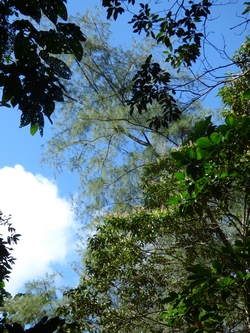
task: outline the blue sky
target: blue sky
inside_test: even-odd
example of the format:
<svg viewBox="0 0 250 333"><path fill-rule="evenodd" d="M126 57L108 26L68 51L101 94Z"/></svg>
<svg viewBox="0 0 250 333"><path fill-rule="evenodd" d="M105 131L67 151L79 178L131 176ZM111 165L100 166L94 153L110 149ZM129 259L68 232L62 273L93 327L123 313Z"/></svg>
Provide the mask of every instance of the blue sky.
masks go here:
<svg viewBox="0 0 250 333"><path fill-rule="evenodd" d="M0 177L1 189L0 208L6 215L12 214L13 225L22 236L14 254L18 258L10 281L6 288L14 294L20 289L25 281L44 276L46 272L51 272L55 269L62 271L67 278L62 283L70 287L77 284L78 277L72 274L68 263L77 259L74 251L76 242L75 233L79 225L70 208L70 198L69 194L77 191L78 180L76 175L72 174L66 170L60 175L45 165L40 165L42 147L52 135L52 126L46 121L44 136L40 137L38 133L33 137L29 134L29 127L19 129L20 111L11 109L1 108L0 113ZM243 6L237 5L219 7L213 15L214 20L210 22L210 38L214 44L221 46L225 37L227 53L230 55L241 45L247 32L240 29L231 32L229 28L240 22L235 13L241 14ZM126 24L126 16L112 24L114 34L112 38L114 43L129 44L133 29ZM77 12L83 13L88 9L94 9L95 5L100 5L101 1L68 0L67 8L72 16ZM205 106L216 108L221 104L215 96L217 92L213 92L204 102ZM223 62L211 48L208 55L213 66L218 66Z"/></svg>

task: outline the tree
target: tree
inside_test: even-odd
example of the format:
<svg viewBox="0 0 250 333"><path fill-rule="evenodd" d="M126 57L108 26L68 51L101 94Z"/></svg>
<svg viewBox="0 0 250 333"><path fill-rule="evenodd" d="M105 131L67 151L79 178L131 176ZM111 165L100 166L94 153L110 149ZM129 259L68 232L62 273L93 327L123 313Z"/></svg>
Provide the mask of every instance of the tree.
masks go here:
<svg viewBox="0 0 250 333"><path fill-rule="evenodd" d="M78 287L66 293L70 298L69 306L61 308L61 313L71 313L73 319L81 328L93 332L196 332L246 332L250 329L249 218L250 211L249 202L249 140L250 122L248 113L249 95L245 86L247 77L239 74L235 80L230 82L222 89L221 94L227 105L225 120L219 125L212 124L210 117L196 123L193 131L188 137L183 146L164 155L145 167L142 185L144 196L144 207L135 208L135 212L128 214L107 216L95 235L90 240L86 269ZM247 61L249 50L246 43L234 56ZM239 96L239 101L235 104L234 96Z"/></svg>
<svg viewBox="0 0 250 333"><path fill-rule="evenodd" d="M0 237L0 306L2 306L6 297L10 297L10 295L5 289L5 285L4 281L9 279L9 275L11 271L12 267L16 259L11 255L12 248L11 247L12 244L16 244L20 236L12 226L10 222L10 216L6 218L1 211L0 214L0 223L1 227L7 227L8 231L8 236L4 235L3 231L1 232ZM42 331L47 333L62 332L62 328L65 321L57 316L50 319L45 316L40 320L32 327L28 329L24 329L20 324L15 323L11 324L7 323L7 315L1 311L0 326L0 332L3 333L7 331L9 333L38 333Z"/></svg>
<svg viewBox="0 0 250 333"><path fill-rule="evenodd" d="M141 68L133 78L133 92L128 103L131 108L131 113L137 110L139 113L146 112L149 105L156 100L163 104L161 117L153 117L150 124L153 128L167 127L170 121L178 119L180 110L176 101L183 97L188 106L195 100L202 99L219 86L223 85L230 75L232 82L235 78L235 74L221 75L221 69L226 69L234 71L234 65L238 64L236 59L232 59L226 52L226 46L217 46L214 42L209 26L210 22L214 20L213 13L216 7L221 6L222 10L235 2L228 1L224 2L195 1L169 2L167 9L166 4L156 1L150 4L145 1L138 3L134 0L123 1L111 0L102 0L102 6L107 10L107 18L117 20L119 16L126 12L126 17L131 17L129 22L132 26L135 34L145 33L147 37L154 40L165 48L164 52L165 58L172 68L180 72L184 68L189 69L192 82L198 83L194 85L195 89L187 89L186 85L177 85L173 88L171 84L172 71L165 71L161 69L161 64L158 60L154 61L151 53ZM246 30L249 22L248 15L250 8L249 3L245 1L241 17L236 12L236 17L241 19L240 23L230 29L240 28L239 34ZM213 66L207 54L212 50L217 52L218 58L223 60L223 64ZM194 70L194 64L199 62L200 71ZM146 86L145 90L140 88ZM188 91L189 95L184 94Z"/></svg>
<svg viewBox="0 0 250 333"><path fill-rule="evenodd" d="M224 145L224 149L217 149L220 143L216 144L214 139L221 130L226 132L236 125L229 116L226 124L210 133L209 137L202 137L196 140L197 146L184 148L172 155L180 162L184 164L184 156L186 161L183 168L169 165L168 156L151 165L151 177L147 176L148 182L144 184L147 205L151 210L141 210L127 216L112 216L107 218L90 242L90 258L88 262L79 287L67 294L71 298L70 305L62 310L72 313L72 318L83 328L93 333L97 330L113 332L139 331L152 332L175 330L191 330L195 326L209 332L228 330L234 328L243 332L248 325L248 283L249 275L248 270L249 246L248 229L245 225L248 220L248 201L244 186L248 167L248 148L242 158L242 151L235 152L235 138L234 134ZM190 168L191 162L196 162L192 152L201 150L212 153L198 160L200 165L207 167L203 174L197 174L197 168ZM244 144L249 130L249 118L243 118L237 131L244 131ZM222 159L223 152L227 151L227 156L233 155L230 165L226 173L224 166L228 167L228 157L215 164L216 158L210 160L213 151L213 156ZM236 176L237 154L240 161L244 160ZM208 129L210 121L200 122L200 128ZM167 201L171 194L175 196ZM209 165L213 167L209 173ZM156 178L156 173L161 180ZM154 192L157 185L158 191Z"/></svg>
<svg viewBox="0 0 250 333"><path fill-rule="evenodd" d="M23 326L37 324L40 320L46 316L51 319L55 316L55 309L60 305L64 305L64 300L59 298L59 293L62 294L62 290L55 286L55 279L60 273L54 273L52 274L48 274L42 279L32 281L25 283L24 288L24 292L16 294L13 298L9 294L4 300L4 304L0 307L1 312L7 315L6 319L6 323L17 323Z"/></svg>
<svg viewBox="0 0 250 333"><path fill-rule="evenodd" d="M22 127L30 124L32 136L39 129L42 136L44 125L44 115L51 121L51 116L55 108L55 102L62 102L64 98L65 89L60 79L70 79L71 72L67 65L55 55L66 54L74 54L77 60L81 60L83 51L81 43L86 40L78 26L72 23L65 23L59 22L59 18L67 22L68 15L64 0L32 1L34 0L22 1L13 0L9 1L3 0L0 4L0 29L1 33L0 46L0 57L1 61L0 70L0 86L3 87L1 106L13 107L17 106L22 111L20 127ZM41 30L39 25L43 14L52 23L54 27L48 30Z"/></svg>
<svg viewBox="0 0 250 333"><path fill-rule="evenodd" d="M88 36L84 49L83 58L79 64L71 63L71 59L66 60L74 75L71 81L66 84L69 97L59 112L54 136L48 143L44 157L44 161L48 162L61 171L66 165L71 171L76 171L80 175L79 199L75 205L80 213L81 218L87 214L96 215L108 210L127 211L136 203L140 202L140 192L137 185L141 168L146 162L154 160L157 156L171 147L180 145L193 125L195 119L202 111L199 103L195 104L183 113L181 118L176 124L166 129L151 129L148 118L161 115L161 107L158 102L149 108L147 114L130 114L127 103L132 91L131 80L145 59L148 52L153 52L161 57L158 50L158 46L144 42L134 42L131 48L111 46L109 24L101 19L97 14L93 15L89 12L84 16L74 19L78 26L82 27ZM187 82L188 78L184 74L176 76L175 82ZM184 109L184 105L180 104L179 107Z"/></svg>

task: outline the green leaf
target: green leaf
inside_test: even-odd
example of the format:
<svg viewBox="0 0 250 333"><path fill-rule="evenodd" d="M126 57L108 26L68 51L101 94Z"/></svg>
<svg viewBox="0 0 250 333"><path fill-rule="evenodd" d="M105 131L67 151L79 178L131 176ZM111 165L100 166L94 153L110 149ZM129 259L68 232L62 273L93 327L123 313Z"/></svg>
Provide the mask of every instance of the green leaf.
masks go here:
<svg viewBox="0 0 250 333"><path fill-rule="evenodd" d="M195 154L192 147L190 147L186 149L185 156L189 159L193 159L195 156Z"/></svg>
<svg viewBox="0 0 250 333"><path fill-rule="evenodd" d="M243 272L239 271L237 271L236 274L237 278L242 279L244 278L244 276Z"/></svg>
<svg viewBox="0 0 250 333"><path fill-rule="evenodd" d="M229 115L225 118L225 122L228 126L232 126L234 122L234 118L230 115Z"/></svg>
<svg viewBox="0 0 250 333"><path fill-rule="evenodd" d="M177 151L176 152L172 152L171 155L176 161L182 161L186 159L185 155L181 152Z"/></svg>
<svg viewBox="0 0 250 333"><path fill-rule="evenodd" d="M243 94L243 97L247 99L250 99L250 89L246 90Z"/></svg>
<svg viewBox="0 0 250 333"><path fill-rule="evenodd" d="M225 279L219 282L219 285L222 286L229 286L233 284L234 283L234 279L233 281L230 277L226 277Z"/></svg>
<svg viewBox="0 0 250 333"><path fill-rule="evenodd" d="M199 160L208 155L208 154L207 150L203 149L202 149L199 147L197 147L196 150L197 160Z"/></svg>
<svg viewBox="0 0 250 333"><path fill-rule="evenodd" d="M182 199L178 197L176 198L172 198L167 201L166 204L170 205L171 204L178 204L181 200Z"/></svg>
<svg viewBox="0 0 250 333"><path fill-rule="evenodd" d="M212 262L212 267L217 270L221 270L222 269L222 265L219 261L215 260Z"/></svg>
<svg viewBox="0 0 250 333"><path fill-rule="evenodd" d="M162 319L166 318L167 317L171 317L172 315L172 313L167 312L163 312L160 317Z"/></svg>
<svg viewBox="0 0 250 333"><path fill-rule="evenodd" d="M222 139L222 135L221 134L217 132L213 132L210 136L210 140L215 144L216 144L216 145L220 143Z"/></svg>
<svg viewBox="0 0 250 333"><path fill-rule="evenodd" d="M179 180L184 180L185 179L185 175L184 174L180 172L175 172L177 173L174 173L175 178Z"/></svg>
<svg viewBox="0 0 250 333"><path fill-rule="evenodd" d="M248 13L250 10L250 6L247 6L243 12L242 13L243 15ZM246 4L248 3L243 3Z"/></svg>
<svg viewBox="0 0 250 333"><path fill-rule="evenodd" d="M207 138L205 137L201 137L203 138L200 138L196 141L197 145L201 148L206 148L211 146L212 145L211 141Z"/></svg>
<svg viewBox="0 0 250 333"><path fill-rule="evenodd" d="M32 125L30 128L30 133L33 137L35 135L38 130L39 126L38 124L34 124L36 125Z"/></svg>

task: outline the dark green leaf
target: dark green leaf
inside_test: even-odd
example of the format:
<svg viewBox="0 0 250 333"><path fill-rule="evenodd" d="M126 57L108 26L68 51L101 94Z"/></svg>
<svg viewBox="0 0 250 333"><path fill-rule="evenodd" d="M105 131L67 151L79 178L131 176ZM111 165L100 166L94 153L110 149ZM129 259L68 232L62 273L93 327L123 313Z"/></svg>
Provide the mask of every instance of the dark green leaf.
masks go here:
<svg viewBox="0 0 250 333"><path fill-rule="evenodd" d="M41 3L41 8L44 14L47 16L49 20L55 24L56 24L57 20L57 15L58 13L56 12L52 3L51 0L42 0Z"/></svg>
<svg viewBox="0 0 250 333"><path fill-rule="evenodd" d="M16 36L15 40L14 51L16 59L20 59L21 58L29 52L31 47L30 39L29 38L24 36L20 31Z"/></svg>
<svg viewBox="0 0 250 333"><path fill-rule="evenodd" d="M247 99L250 99L250 89L246 90L243 94L243 97Z"/></svg>
<svg viewBox="0 0 250 333"><path fill-rule="evenodd" d="M222 265L219 261L215 260L212 262L212 267L217 270L221 270L222 269Z"/></svg>
<svg viewBox="0 0 250 333"><path fill-rule="evenodd" d="M172 152L171 155L176 161L181 161L186 160L186 158L184 154L182 152L176 151L177 152Z"/></svg>
<svg viewBox="0 0 250 333"><path fill-rule="evenodd" d="M67 9L63 2L59 1L58 1L54 3L54 5L56 9L58 15L65 21L69 18L68 17Z"/></svg>
<svg viewBox="0 0 250 333"><path fill-rule="evenodd" d="M191 147L187 148L185 152L185 156L189 159L191 159L195 158L195 154L193 149L194 148Z"/></svg>
<svg viewBox="0 0 250 333"><path fill-rule="evenodd" d="M80 42L76 39L70 39L69 44L69 45L75 56L78 61L81 61L83 54L83 48Z"/></svg>
<svg viewBox="0 0 250 333"><path fill-rule="evenodd" d="M234 118L230 115L227 115L225 119L225 123L229 126L232 126L234 122Z"/></svg>
<svg viewBox="0 0 250 333"><path fill-rule="evenodd" d="M208 154L207 150L203 149L202 149L199 147L197 147L196 150L197 160L199 160L208 155Z"/></svg>
<svg viewBox="0 0 250 333"><path fill-rule="evenodd" d="M65 79L70 79L71 75L71 71L67 65L62 61L61 60L54 57L48 56L46 57L44 57L44 61L48 64L55 74Z"/></svg>
<svg viewBox="0 0 250 333"><path fill-rule="evenodd" d="M15 5L16 9L20 11L23 15L28 16L29 16L35 20L38 24L40 23L41 15L40 1L31 1L15 0Z"/></svg>

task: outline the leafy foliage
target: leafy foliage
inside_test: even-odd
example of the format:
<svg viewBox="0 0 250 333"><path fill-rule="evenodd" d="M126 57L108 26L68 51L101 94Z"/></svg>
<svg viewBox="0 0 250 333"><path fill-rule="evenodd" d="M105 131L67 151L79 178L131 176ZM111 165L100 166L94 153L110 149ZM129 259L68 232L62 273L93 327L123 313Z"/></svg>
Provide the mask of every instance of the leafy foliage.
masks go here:
<svg viewBox="0 0 250 333"><path fill-rule="evenodd" d="M0 29L1 33L0 46L0 86L3 87L1 106L13 107L17 106L22 112L20 126L21 127L31 124L31 134L33 134L39 129L42 136L44 125L44 114L51 122L51 116L55 108L55 102L63 102L65 89L60 78L69 79L71 75L71 71L66 64L54 56L61 54L74 54L77 60L81 60L83 51L81 43L86 40L78 26L72 23L61 23L58 19L67 20L67 10L65 6L65 0L53 1L55 0L39 1L14 1L2 1L0 4ZM42 17L42 13L54 24L54 29L45 30L37 29ZM30 18L34 20L34 24L28 19Z"/></svg>
<svg viewBox="0 0 250 333"><path fill-rule="evenodd" d="M45 315L49 318L53 318L55 316L54 312L57 306L63 304L65 300L59 300L58 295L60 289L55 286L55 279L60 273L55 273L50 275L48 274L42 279L40 279L28 282L24 285L24 293L19 293L12 298L9 294L4 300L4 304L0 307L1 312L5 314L5 323L12 324L16 323L20 324L24 327L28 325L36 325Z"/></svg>
<svg viewBox="0 0 250 333"><path fill-rule="evenodd" d="M11 255L10 251L12 250L11 246L12 244L16 244L19 239L20 235L15 232L16 230L11 226L13 225L9 222L11 217L6 218L1 211L0 213L0 224L2 228L7 227L9 235L5 238L4 234L2 232L0 235L0 304L2 304L4 296L6 295L6 292L4 288L5 285L4 280L9 280L9 275L11 271L11 265L13 265L15 260L15 258Z"/></svg>
<svg viewBox="0 0 250 333"><path fill-rule="evenodd" d="M249 204L250 126L247 103L237 112L235 105L228 100L228 113L221 124L213 125L211 116L197 122L182 146L145 165L141 186L143 197L143 207L134 207L134 211L127 214L108 215L97 229L96 234L90 238L86 260L86 267L78 287L66 293L70 300L69 305L58 310L60 314L71 314L72 321L80 330L110 332L206 332L231 331L246 332L250 326L250 281L249 277L250 239L249 234L250 208ZM229 97L227 86L222 89L222 94ZM240 74L235 89L239 89Z"/></svg>
<svg viewBox="0 0 250 333"><path fill-rule="evenodd" d="M145 201L145 208L136 210L131 214L107 216L95 235L90 240L86 268L78 288L69 291L67 295L70 299L70 306L61 308L61 314L72 313L72 319L82 329L94 332L100 329L104 332L118 332L136 331L154 332L174 330L193 332L200 329L207 332L215 332L233 328L243 332L249 324L249 243L249 173L249 118L245 116L237 120L228 115L224 124L216 126L211 123L211 117L197 123L194 132L190 135L186 145L171 154L173 158L167 155L146 167L142 184Z"/></svg>
<svg viewBox="0 0 250 333"><path fill-rule="evenodd" d="M134 14L133 17L129 23L133 25L133 32L139 34L143 31L149 36L153 37L157 42L165 45L168 49L167 61L170 61L174 67L180 67L183 61L188 67L194 62L200 54L201 40L204 36L197 28L197 23L205 21L210 13L210 8L213 4L207 0L197 4L193 1L184 1L180 4L173 5L171 9L167 13L165 17L163 17L156 13L152 13L151 9L148 4L140 3L140 9L138 14ZM107 18L113 17L116 21L118 14L121 14L125 11L122 2L110 0L103 0L102 5L107 8ZM174 48L174 44L171 40L172 36L177 36L179 39L180 46ZM128 0L129 4L135 5L136 1L134 0ZM158 33L154 33L156 29Z"/></svg>
<svg viewBox="0 0 250 333"><path fill-rule="evenodd" d="M132 24L134 34L144 33L147 37L163 47L163 53L166 61L171 67L171 71L167 70L161 71L161 61L150 63L153 53L149 53L144 63L133 79L133 91L128 103L132 106L131 111L137 108L139 113L147 111L147 107L154 101L162 103L162 114L152 118L150 124L153 128L168 127L170 121L178 119L181 109L178 108L178 102L188 89L189 106L195 100L200 100L220 85L226 80L234 85L235 74L222 76L221 69L230 68L234 71L234 65L239 63L236 58L231 58L226 49L226 43L223 48L215 42L214 38L210 38L210 21L214 19L213 13L217 17L216 8L221 7L221 12L225 11L223 6L230 6L233 2L224 2L194 1L170 2L166 5L158 1L150 4L145 1L138 2L134 0L123 1L103 0L101 5L107 10L107 18L117 19L119 15L126 13L126 17L132 14L132 18L128 23ZM183 85L169 86L170 79L178 72L183 71L184 68L189 70L193 82L198 83L193 90ZM245 2L242 9L241 23L229 29L231 30L248 24L249 3ZM214 51L218 51L218 58L226 60L221 66L218 61L214 68L207 56ZM241 58L241 65L248 67L248 60ZM193 66L199 59L200 68L196 74L198 66ZM246 87L245 94L249 93ZM242 75L247 75L248 71L247 71Z"/></svg>
<svg viewBox="0 0 250 333"><path fill-rule="evenodd" d="M1 232L0 237L0 300L0 306L2 307L6 298L10 297L9 293L5 291L5 287L4 280L9 280L9 275L11 271L11 267L14 263L15 259L11 255L10 251L12 251L11 244L16 244L19 239L20 235L16 234L15 230L10 222L10 217L7 218L3 216L2 211L0 214L0 223L1 227L7 227L9 235L5 238ZM32 327L25 329L18 323L14 323L12 324L8 323L8 318L6 313L1 308L0 332L17 333L39 333L44 332L50 333L59 332L63 332L62 328L64 324L64 320L58 317L54 317L50 319L48 317L44 316Z"/></svg>
<svg viewBox="0 0 250 333"><path fill-rule="evenodd" d="M162 70L158 63L151 63L152 55L150 55L137 73L133 78L133 82L132 97L128 103L131 106L130 111L132 115L135 105L137 108L140 115L143 110L147 112L148 105L152 105L156 101L161 109L161 116L154 116L150 119L149 126L151 128L155 128L156 132L161 127L168 127L171 122L176 121L180 119L181 111L172 95L169 94L169 90L168 84L170 81L170 76L167 72Z"/></svg>
<svg viewBox="0 0 250 333"><path fill-rule="evenodd" d="M88 37L84 50L84 56L79 66L72 62L72 57L66 60L74 76L66 85L69 97L61 109L56 120L54 136L48 143L47 150L44 155L44 161L54 165L60 172L66 166L72 171L76 171L80 176L79 196L75 205L82 220L89 221L89 216L112 210L119 211L128 211L135 203L139 203L141 198L140 191L138 187L139 175L144 164L155 159L160 154L174 145L180 145L192 127L195 119L203 112L199 103L194 104L182 114L178 122L170 122L168 128L150 128L150 118L161 123L162 112L161 107L166 104L163 95L161 101L152 103L147 109L147 114L135 112L130 113L130 107L127 103L133 90L132 79L143 62L149 50L157 53L158 47L145 41L133 43L130 49L123 47L112 47L110 39L111 34L108 23L103 21L95 12L95 16L89 12L85 15L76 18L77 25L83 27ZM188 78L184 74L176 77L175 82L187 82ZM161 71L157 71L157 86L161 86ZM177 108L184 109L180 101ZM173 108L172 117L177 111Z"/></svg>

